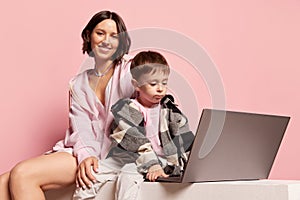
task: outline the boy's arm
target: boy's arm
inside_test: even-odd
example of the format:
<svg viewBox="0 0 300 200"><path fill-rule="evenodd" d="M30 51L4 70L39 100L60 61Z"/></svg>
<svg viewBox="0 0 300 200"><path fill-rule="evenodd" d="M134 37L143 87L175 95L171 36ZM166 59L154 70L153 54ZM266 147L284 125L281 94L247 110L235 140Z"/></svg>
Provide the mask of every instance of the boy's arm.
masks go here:
<svg viewBox="0 0 300 200"><path fill-rule="evenodd" d="M168 177L167 173L166 175L162 167L160 166L162 165L154 165L150 167L147 174L146 173L146 178L150 181L154 181L159 177Z"/></svg>
<svg viewBox="0 0 300 200"><path fill-rule="evenodd" d="M136 162L139 173L147 173L150 167L154 165L160 165L156 154L152 148L151 143L147 137L146 137L144 125L144 120L142 115L134 106L130 99L120 99L117 103L113 105L111 110L114 117L114 121L112 127L112 132L111 136L112 140L116 143L122 148L130 152L137 153L138 155Z"/></svg>

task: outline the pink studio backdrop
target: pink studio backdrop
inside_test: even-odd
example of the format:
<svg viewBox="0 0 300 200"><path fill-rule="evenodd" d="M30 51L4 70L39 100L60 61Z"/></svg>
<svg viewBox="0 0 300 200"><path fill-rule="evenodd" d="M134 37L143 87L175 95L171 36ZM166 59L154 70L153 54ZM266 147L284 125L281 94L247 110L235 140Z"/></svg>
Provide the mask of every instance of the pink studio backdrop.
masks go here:
<svg viewBox="0 0 300 200"><path fill-rule="evenodd" d="M158 27L175 31L187 36L204 48L215 64L222 78L226 101L226 108L232 110L285 115L291 116L291 120L278 155L271 173L271 178L278 179L300 179L300 163L299 159L300 149L298 142L300 138L300 98L299 91L300 79L298 78L300 70L299 48L300 44L300 1L295 0L279 1L275 0L259 1L218 0L206 1L186 1L182 4L177 4L170 0L164 1L153 0L149 3L143 3L137 0L127 1L73 1L46 1L31 0L27 1L7 1L1 5L0 12L1 35L0 39L1 49L0 88L1 93L0 116L1 129L0 136L0 173L7 171L15 164L24 159L39 155L50 149L55 142L63 137L67 127L68 95L68 80L79 71L79 67L86 57L81 52L81 41L80 34L83 27L94 13L100 10L107 9L116 11L123 17L129 30L147 27ZM195 94L200 108L211 107L211 102L209 92L201 79L193 77L193 72L187 68L187 62L169 53L165 53L172 66L186 77L190 85L196 86L199 92Z"/></svg>

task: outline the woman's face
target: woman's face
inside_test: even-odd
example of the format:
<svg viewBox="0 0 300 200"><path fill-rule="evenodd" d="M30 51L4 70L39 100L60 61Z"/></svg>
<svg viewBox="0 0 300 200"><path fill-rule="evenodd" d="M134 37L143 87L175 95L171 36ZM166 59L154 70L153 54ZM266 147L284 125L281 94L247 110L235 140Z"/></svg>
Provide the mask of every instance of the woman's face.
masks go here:
<svg viewBox="0 0 300 200"><path fill-rule="evenodd" d="M91 47L96 59L109 60L110 60L112 56L116 51L118 47L119 41L116 23L112 20L110 19L106 19L101 22L97 24L90 35L90 37Z"/></svg>

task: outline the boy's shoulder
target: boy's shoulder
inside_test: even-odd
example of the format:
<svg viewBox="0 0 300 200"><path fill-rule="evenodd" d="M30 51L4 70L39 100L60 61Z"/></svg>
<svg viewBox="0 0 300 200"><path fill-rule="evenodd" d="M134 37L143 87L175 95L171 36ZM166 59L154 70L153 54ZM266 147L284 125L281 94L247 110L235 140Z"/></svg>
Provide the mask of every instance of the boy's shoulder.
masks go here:
<svg viewBox="0 0 300 200"><path fill-rule="evenodd" d="M111 108L111 111L114 113L130 109L133 109L138 110L138 108L134 103L132 99L128 98L123 98L119 99Z"/></svg>
<svg viewBox="0 0 300 200"><path fill-rule="evenodd" d="M173 96L169 94L166 94L168 95L164 95L166 96L162 98L161 102L162 108L173 110L171 111L174 112L181 114L181 111L179 109L177 104L176 104Z"/></svg>
<svg viewBox="0 0 300 200"><path fill-rule="evenodd" d="M119 100L111 107L111 111L114 117L115 122L118 123L119 123L120 120L124 121L131 126L139 126L139 125L143 120L143 116L141 112L140 112L138 108L130 98L124 98Z"/></svg>
<svg viewBox="0 0 300 200"><path fill-rule="evenodd" d="M174 104L175 104L175 100L173 96L170 94L166 94L161 100L161 104L165 103L170 102Z"/></svg>

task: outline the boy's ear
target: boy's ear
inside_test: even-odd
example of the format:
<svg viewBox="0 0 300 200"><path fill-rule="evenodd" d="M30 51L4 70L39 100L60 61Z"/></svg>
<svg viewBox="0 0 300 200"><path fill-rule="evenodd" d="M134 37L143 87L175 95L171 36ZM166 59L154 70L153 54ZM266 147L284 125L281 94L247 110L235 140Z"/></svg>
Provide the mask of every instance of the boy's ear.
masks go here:
<svg viewBox="0 0 300 200"><path fill-rule="evenodd" d="M133 79L132 78L131 82L136 91L140 90L139 89L138 83L137 80Z"/></svg>

